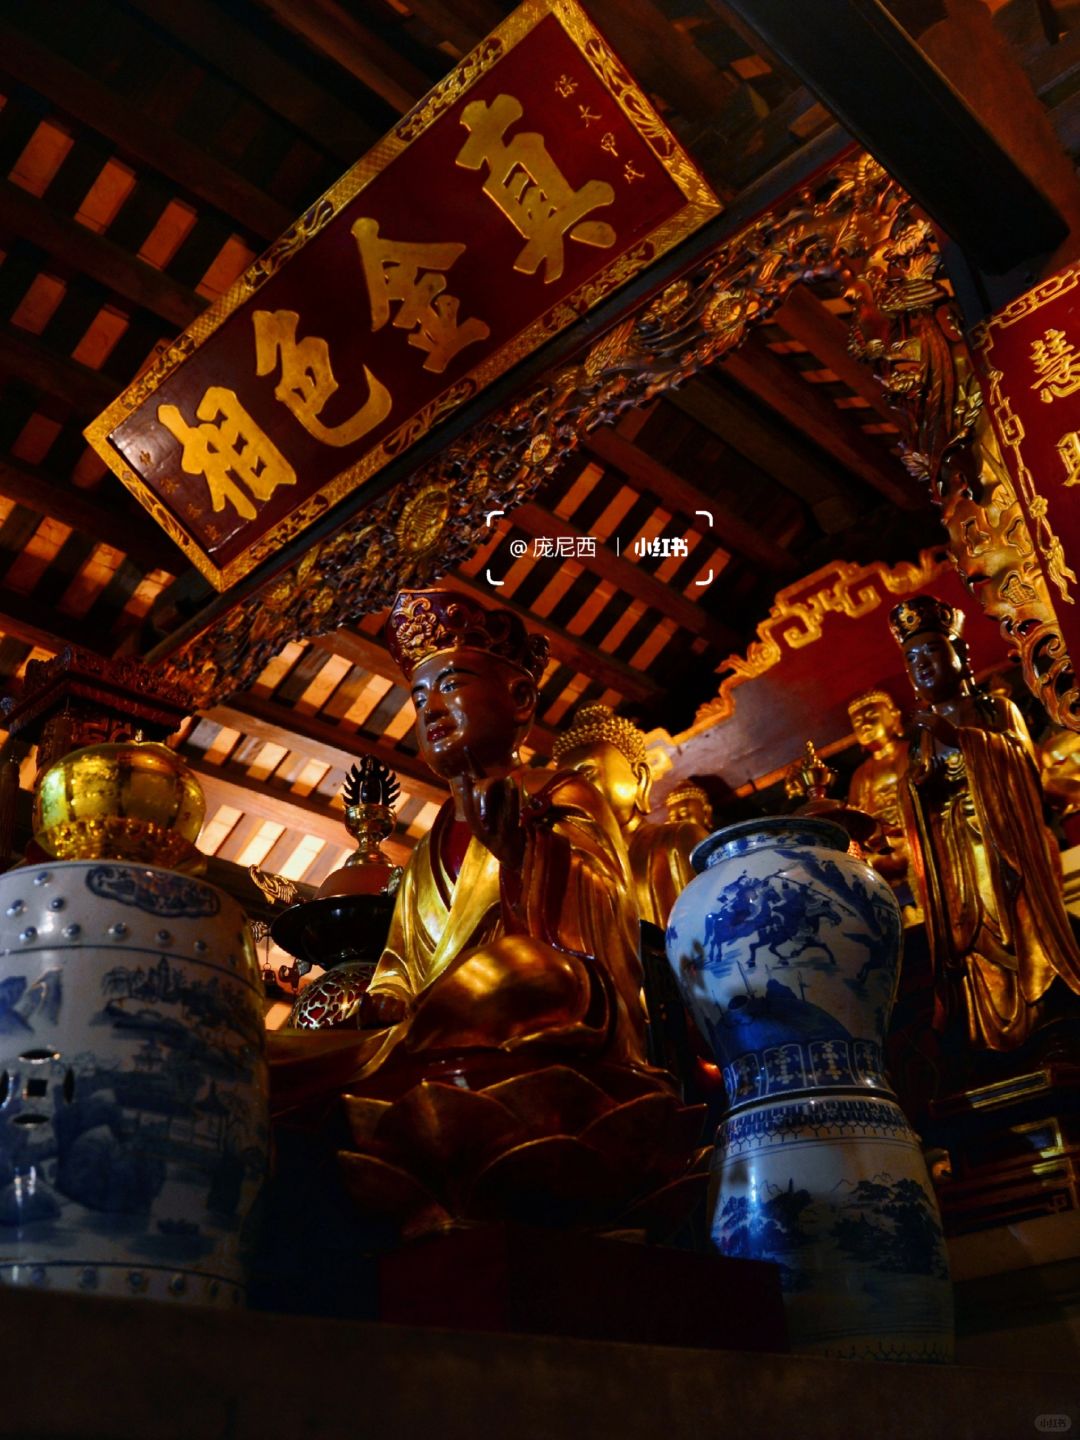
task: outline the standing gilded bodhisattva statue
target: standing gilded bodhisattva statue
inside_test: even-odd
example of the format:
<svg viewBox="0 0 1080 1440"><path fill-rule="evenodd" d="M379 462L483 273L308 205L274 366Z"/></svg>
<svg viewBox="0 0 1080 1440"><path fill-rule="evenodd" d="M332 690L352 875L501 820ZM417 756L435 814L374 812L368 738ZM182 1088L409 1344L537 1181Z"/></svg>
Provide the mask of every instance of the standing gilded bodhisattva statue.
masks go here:
<svg viewBox="0 0 1080 1440"><path fill-rule="evenodd" d="M961 637L964 615L933 596L918 596L895 607L889 616L893 634L903 653L919 707L913 716L910 762L903 793L906 827L926 920L935 978L935 1028L955 1033L959 1028L974 1047L1009 1051L1023 1044L1046 1017L1046 994L1056 977L1080 995L1080 957L1062 901L1055 859L1045 826L1032 744L1022 717L1011 701L976 690Z"/></svg>

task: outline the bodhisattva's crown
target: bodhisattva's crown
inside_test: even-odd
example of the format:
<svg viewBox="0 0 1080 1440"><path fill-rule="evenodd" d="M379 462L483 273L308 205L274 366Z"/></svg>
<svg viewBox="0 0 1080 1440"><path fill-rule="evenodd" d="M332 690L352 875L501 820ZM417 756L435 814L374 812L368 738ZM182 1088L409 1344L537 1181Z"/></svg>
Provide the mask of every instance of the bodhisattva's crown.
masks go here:
<svg viewBox="0 0 1080 1440"><path fill-rule="evenodd" d="M393 602L385 630L388 649L407 680L411 680L415 668L436 653L462 648L484 651L518 667L539 683L547 661L548 642L545 637L529 633L517 615L503 608L486 608L470 596L457 591L432 589L424 591L401 591Z"/></svg>
<svg viewBox="0 0 1080 1440"><path fill-rule="evenodd" d="M646 746L644 733L630 721L615 714L609 706L602 704L591 704L578 711L569 729L556 738L552 750L552 759L556 763L573 750L596 743L607 742L619 750L631 765L646 763Z"/></svg>
<svg viewBox="0 0 1080 1440"><path fill-rule="evenodd" d="M958 640L962 635L965 617L963 612L933 596L920 594L898 604L890 613L889 624L897 644L903 646L916 634L927 632L941 633L951 640Z"/></svg>

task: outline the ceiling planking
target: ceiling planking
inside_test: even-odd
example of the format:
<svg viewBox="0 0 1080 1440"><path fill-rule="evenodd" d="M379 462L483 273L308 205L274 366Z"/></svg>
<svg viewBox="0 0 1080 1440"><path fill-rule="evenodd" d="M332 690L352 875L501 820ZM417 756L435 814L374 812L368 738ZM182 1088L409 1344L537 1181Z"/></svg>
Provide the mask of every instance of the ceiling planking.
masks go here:
<svg viewBox="0 0 1080 1440"><path fill-rule="evenodd" d="M26 664L74 640L106 653L141 652L206 598L202 580L81 440L81 428L283 228L513 7L498 0L60 0L7 8L0 26L0 684L16 686ZM871 378L847 356L843 293L799 288L749 345L712 373L590 437L528 505L493 521L490 538L454 576L460 586L514 607L552 643L532 744L540 760L579 703L603 699L646 725L678 730L716 689L716 671L728 654L745 650L778 588L834 559L898 561L939 540L938 523L892 453L896 431ZM338 792L351 758L371 750L398 769L404 794L392 843L403 855L428 826L441 790L416 757L410 703L379 636L383 616L367 616L354 630L286 647L250 688L189 724L180 747L198 769L211 801L203 848L235 863L257 863L315 884L348 852ZM722 197L741 194L827 129L831 119L720 0L593 0L589 9ZM1079 149L1077 36L1050 47L1018 0L998 15L1068 146ZM686 553L640 553L657 536L681 541Z"/></svg>

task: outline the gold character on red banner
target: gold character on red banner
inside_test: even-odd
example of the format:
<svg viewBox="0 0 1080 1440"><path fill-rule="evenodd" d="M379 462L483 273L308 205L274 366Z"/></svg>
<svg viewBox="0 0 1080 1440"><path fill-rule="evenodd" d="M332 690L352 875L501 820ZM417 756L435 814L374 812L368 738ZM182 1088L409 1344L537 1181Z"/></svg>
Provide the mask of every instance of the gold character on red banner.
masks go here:
<svg viewBox="0 0 1080 1440"><path fill-rule="evenodd" d="M1040 399L1049 404L1056 398L1065 398L1080 390L1080 355L1061 330L1048 329L1042 339L1035 341L1031 348L1031 358L1039 377L1030 388L1040 392Z"/></svg>
<svg viewBox="0 0 1080 1440"><path fill-rule="evenodd" d="M365 365L362 372L368 391L368 400L350 419L335 426L327 426L318 418L326 404L339 388L331 367L328 346L323 339L311 335L297 342L296 333L299 317L296 311L281 310L273 312L256 311L253 316L255 336L257 374L264 377L275 369L280 355L281 379L274 393L317 441L336 447L352 444L371 431L388 416L392 407L392 396Z"/></svg>
<svg viewBox="0 0 1080 1440"><path fill-rule="evenodd" d="M221 512L228 501L243 520L253 519L257 512L253 499L265 503L279 486L296 484L296 474L291 465L241 405L235 391L215 385L207 389L195 413L202 424L190 427L174 404L159 405L156 418L183 444L181 467L188 475L203 475L207 481L214 512Z"/></svg>
<svg viewBox="0 0 1080 1440"><path fill-rule="evenodd" d="M617 240L614 228L602 221L584 219L591 211L614 202L614 189L606 182L591 179L575 192L547 152L543 137L536 133L519 133L508 143L503 139L507 129L522 117L523 107L515 97L503 93L490 102L474 101L465 107L460 121L471 133L457 157L457 165L476 171L486 164L490 171L482 188L528 242L515 261L514 270L531 275L545 264L545 284L558 279L564 271L564 237L598 248L608 248Z"/></svg>
<svg viewBox="0 0 1080 1440"><path fill-rule="evenodd" d="M1080 433L1074 432L1065 433L1058 442L1056 447L1060 455L1066 471L1066 476L1062 484L1068 488L1080 483Z"/></svg>
<svg viewBox="0 0 1080 1440"><path fill-rule="evenodd" d="M373 333L389 321L391 302L400 305L392 323L397 328L411 330L408 343L428 353L423 368L439 374L464 346L488 338L490 326L475 317L458 324L459 298L445 293L447 281L441 272L450 269L467 247L457 242L421 243L394 241L379 236L378 221L363 217L351 229L360 253L371 304Z"/></svg>

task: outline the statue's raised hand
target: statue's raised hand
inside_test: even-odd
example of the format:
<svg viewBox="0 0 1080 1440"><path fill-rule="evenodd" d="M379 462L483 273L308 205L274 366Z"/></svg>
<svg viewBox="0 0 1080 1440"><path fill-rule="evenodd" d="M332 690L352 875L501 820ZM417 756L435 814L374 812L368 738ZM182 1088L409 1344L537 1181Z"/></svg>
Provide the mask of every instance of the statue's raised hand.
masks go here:
<svg viewBox="0 0 1080 1440"><path fill-rule="evenodd" d="M466 751L469 772L461 793L464 815L473 833L500 862L519 869L524 853L524 836L521 824L521 797L519 788L512 778L505 776L486 777L470 752Z"/></svg>

